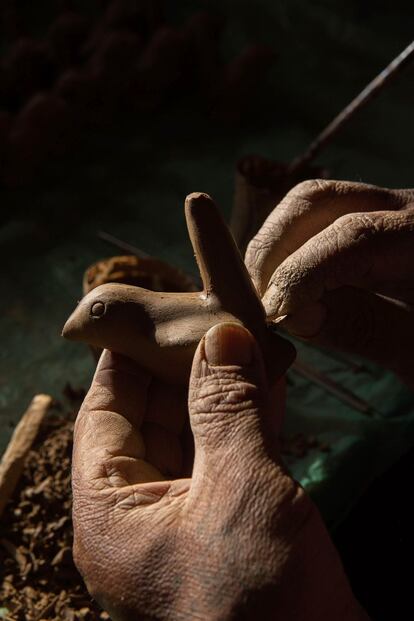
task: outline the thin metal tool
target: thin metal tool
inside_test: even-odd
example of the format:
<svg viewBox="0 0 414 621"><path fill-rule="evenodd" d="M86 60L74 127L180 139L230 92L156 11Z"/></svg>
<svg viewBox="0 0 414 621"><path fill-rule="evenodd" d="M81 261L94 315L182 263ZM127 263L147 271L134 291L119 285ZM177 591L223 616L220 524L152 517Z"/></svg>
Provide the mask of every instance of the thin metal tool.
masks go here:
<svg viewBox="0 0 414 621"><path fill-rule="evenodd" d="M323 355L333 361L334 361L356 374L365 373L373 376L377 376L380 374L378 372L370 367L366 364L362 362L357 362L350 358L345 355L341 355L339 352L324 348L324 347L315 345L314 343L310 344L306 343L305 344L308 348L314 351L319 351Z"/></svg>
<svg viewBox="0 0 414 621"><path fill-rule="evenodd" d="M292 370L313 383L322 387L328 392L347 405L367 416L379 415L379 413L367 402L357 396L351 391L348 389L343 387L333 380L324 374L312 368L301 361L296 360L291 367Z"/></svg>
<svg viewBox="0 0 414 621"><path fill-rule="evenodd" d="M379 74L347 105L319 135L302 155L293 160L288 169L289 174L296 173L308 164L326 145L352 117L372 99L381 92L386 85L405 67L414 59L414 40Z"/></svg>
<svg viewBox="0 0 414 621"><path fill-rule="evenodd" d="M107 233L103 231L98 231L97 236L104 241L121 250L129 254L137 256L141 258L151 258L149 254L143 251L137 247L124 241L119 239L111 234Z"/></svg>
<svg viewBox="0 0 414 621"><path fill-rule="evenodd" d="M98 231L97 235L98 237L112 246L117 248L127 253L127 254L134 255L140 258L145 259L154 259L154 257L137 247L116 237L111 234L107 233L103 231ZM202 284L199 278L187 272L186 276L192 280L196 286L199 285L202 289Z"/></svg>

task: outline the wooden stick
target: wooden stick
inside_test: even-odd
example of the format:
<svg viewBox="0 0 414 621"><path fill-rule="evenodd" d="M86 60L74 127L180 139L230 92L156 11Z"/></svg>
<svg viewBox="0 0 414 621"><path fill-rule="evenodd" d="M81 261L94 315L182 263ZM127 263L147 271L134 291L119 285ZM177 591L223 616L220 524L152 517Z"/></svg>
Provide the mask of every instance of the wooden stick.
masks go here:
<svg viewBox="0 0 414 621"><path fill-rule="evenodd" d="M304 154L296 158L291 164L288 169L289 174L296 173L314 159L326 145L358 111L383 90L383 89L410 61L414 59L414 40L378 75L353 99L349 105L345 107L319 135L311 144Z"/></svg>
<svg viewBox="0 0 414 621"><path fill-rule="evenodd" d="M25 459L35 440L41 425L53 401L51 396L43 394L39 394L35 396L15 429L6 451L3 456L0 463L0 516L15 489L23 471Z"/></svg>

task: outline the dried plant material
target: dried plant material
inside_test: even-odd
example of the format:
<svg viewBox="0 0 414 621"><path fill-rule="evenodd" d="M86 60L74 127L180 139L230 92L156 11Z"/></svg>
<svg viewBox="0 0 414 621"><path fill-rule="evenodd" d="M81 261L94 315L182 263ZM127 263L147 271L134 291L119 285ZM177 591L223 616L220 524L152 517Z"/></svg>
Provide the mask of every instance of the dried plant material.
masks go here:
<svg viewBox="0 0 414 621"><path fill-rule="evenodd" d="M72 503L70 474L73 428L75 413L71 411L62 414L52 407L42 422L37 438L26 457L20 481L0 520L0 618L9 621L109 621L109 614L101 611L88 594L81 577L73 564L72 553L73 533L70 515ZM72 388L73 405L77 405L82 390Z"/></svg>

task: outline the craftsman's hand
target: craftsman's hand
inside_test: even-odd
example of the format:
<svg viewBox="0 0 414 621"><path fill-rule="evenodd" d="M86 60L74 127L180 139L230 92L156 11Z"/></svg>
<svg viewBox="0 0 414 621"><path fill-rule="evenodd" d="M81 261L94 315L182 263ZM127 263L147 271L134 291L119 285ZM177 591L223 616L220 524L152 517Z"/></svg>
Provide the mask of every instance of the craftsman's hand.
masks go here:
<svg viewBox="0 0 414 621"><path fill-rule="evenodd" d="M413 363L414 337L414 190L389 190L359 183L337 181L315 180L303 182L290 191L270 215L247 249L246 264L261 296L269 317L275 319L287 316L281 323L293 334L316 342L365 356L392 369L408 383L414 386L414 367Z"/></svg>
<svg viewBox="0 0 414 621"><path fill-rule="evenodd" d="M188 407L195 449L192 478L163 479L164 453L168 454L177 430L170 420L169 402L155 406L148 394L149 377L132 362L105 351L76 423L73 462L75 560L92 595L107 609L114 621L179 620L275 619L309 621L351 621L366 619L351 593L333 545L312 502L284 469L278 451L278 437L281 421L280 409L275 411L268 392L260 351L249 332L236 324L222 324L211 329L197 348L191 374ZM163 435L167 441L158 445L157 453L148 453L148 424L141 421L152 418L153 447ZM178 460L166 460L170 476ZM292 361L288 355L285 367Z"/></svg>

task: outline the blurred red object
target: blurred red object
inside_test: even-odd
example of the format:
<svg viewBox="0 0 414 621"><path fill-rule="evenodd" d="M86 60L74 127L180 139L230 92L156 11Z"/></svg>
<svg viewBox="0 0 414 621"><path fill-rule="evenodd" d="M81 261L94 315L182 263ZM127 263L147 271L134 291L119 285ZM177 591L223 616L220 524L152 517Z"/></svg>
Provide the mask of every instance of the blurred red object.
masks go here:
<svg viewBox="0 0 414 621"><path fill-rule="evenodd" d="M136 69L136 74L130 85L129 92L129 102L133 110L151 110L156 108L160 105L167 90L178 83L185 75L186 42L183 34L172 28L164 27L157 30L144 51Z"/></svg>
<svg viewBox="0 0 414 621"><path fill-rule="evenodd" d="M10 132L10 158L7 166L5 183L10 186L21 185L32 180L48 155L60 155L67 151L72 137L68 107L63 99L53 94L41 93L31 98L17 116Z"/></svg>
<svg viewBox="0 0 414 621"><path fill-rule="evenodd" d="M113 0L107 7L104 18L105 22L110 28L117 29L129 29L142 35L146 36L149 34L163 22L164 16L164 2L157 0Z"/></svg>
<svg viewBox="0 0 414 621"><path fill-rule="evenodd" d="M187 44L188 51L187 56L188 70L190 79L200 90L201 94L208 93L213 85L219 77L222 63L220 49L220 37L223 31L225 20L220 16L212 14L205 11L201 11L191 16L185 24L182 32Z"/></svg>
<svg viewBox="0 0 414 621"><path fill-rule="evenodd" d="M3 75L3 79L4 83L3 90L11 106L22 105L27 98L36 91L50 87L55 78L57 70L52 51L48 44L29 38L20 38L11 46L2 61Z"/></svg>
<svg viewBox="0 0 414 621"><path fill-rule="evenodd" d="M13 4L9 4L11 5L2 7L1 12L1 19L0 21L1 29L4 34L6 40L12 41L25 34L25 27L22 18L21 13Z"/></svg>
<svg viewBox="0 0 414 621"><path fill-rule="evenodd" d="M123 29L131 30L140 34L145 34L147 28L146 23L146 19L143 4L140 0L115 0L117 1L110 2L105 12L104 21L107 26L111 29Z"/></svg>
<svg viewBox="0 0 414 621"><path fill-rule="evenodd" d="M97 79L92 73L85 70L77 69L70 69L63 74L56 83L54 89L55 94L62 98L67 104L75 126L79 127L96 121L96 116L100 108L101 90Z"/></svg>
<svg viewBox="0 0 414 621"><path fill-rule="evenodd" d="M90 27L89 21L81 15L75 12L67 11L59 16L53 23L49 29L48 38L51 44L58 62L64 66L75 64L81 61L81 52L88 35Z"/></svg>
<svg viewBox="0 0 414 621"><path fill-rule="evenodd" d="M271 47L263 45L252 45L226 66L213 98L211 112L213 118L226 123L238 123L257 97L259 88L263 83L276 57L276 53Z"/></svg>
<svg viewBox="0 0 414 621"><path fill-rule="evenodd" d="M119 85L124 83L132 73L142 50L143 44L141 38L134 34L123 31L107 33L101 44L90 60L89 67L99 73L103 80L108 80L108 86Z"/></svg>
<svg viewBox="0 0 414 621"><path fill-rule="evenodd" d="M4 110L0 110L0 178L8 156L9 146L9 136L12 123L12 119L10 114Z"/></svg>
<svg viewBox="0 0 414 621"><path fill-rule="evenodd" d="M130 32L120 31L106 34L100 45L91 58L87 68L89 72L98 85L100 95L97 100L98 116L102 122L113 120L113 116L120 106L124 107L125 94L128 88L141 53L143 45L141 38Z"/></svg>

